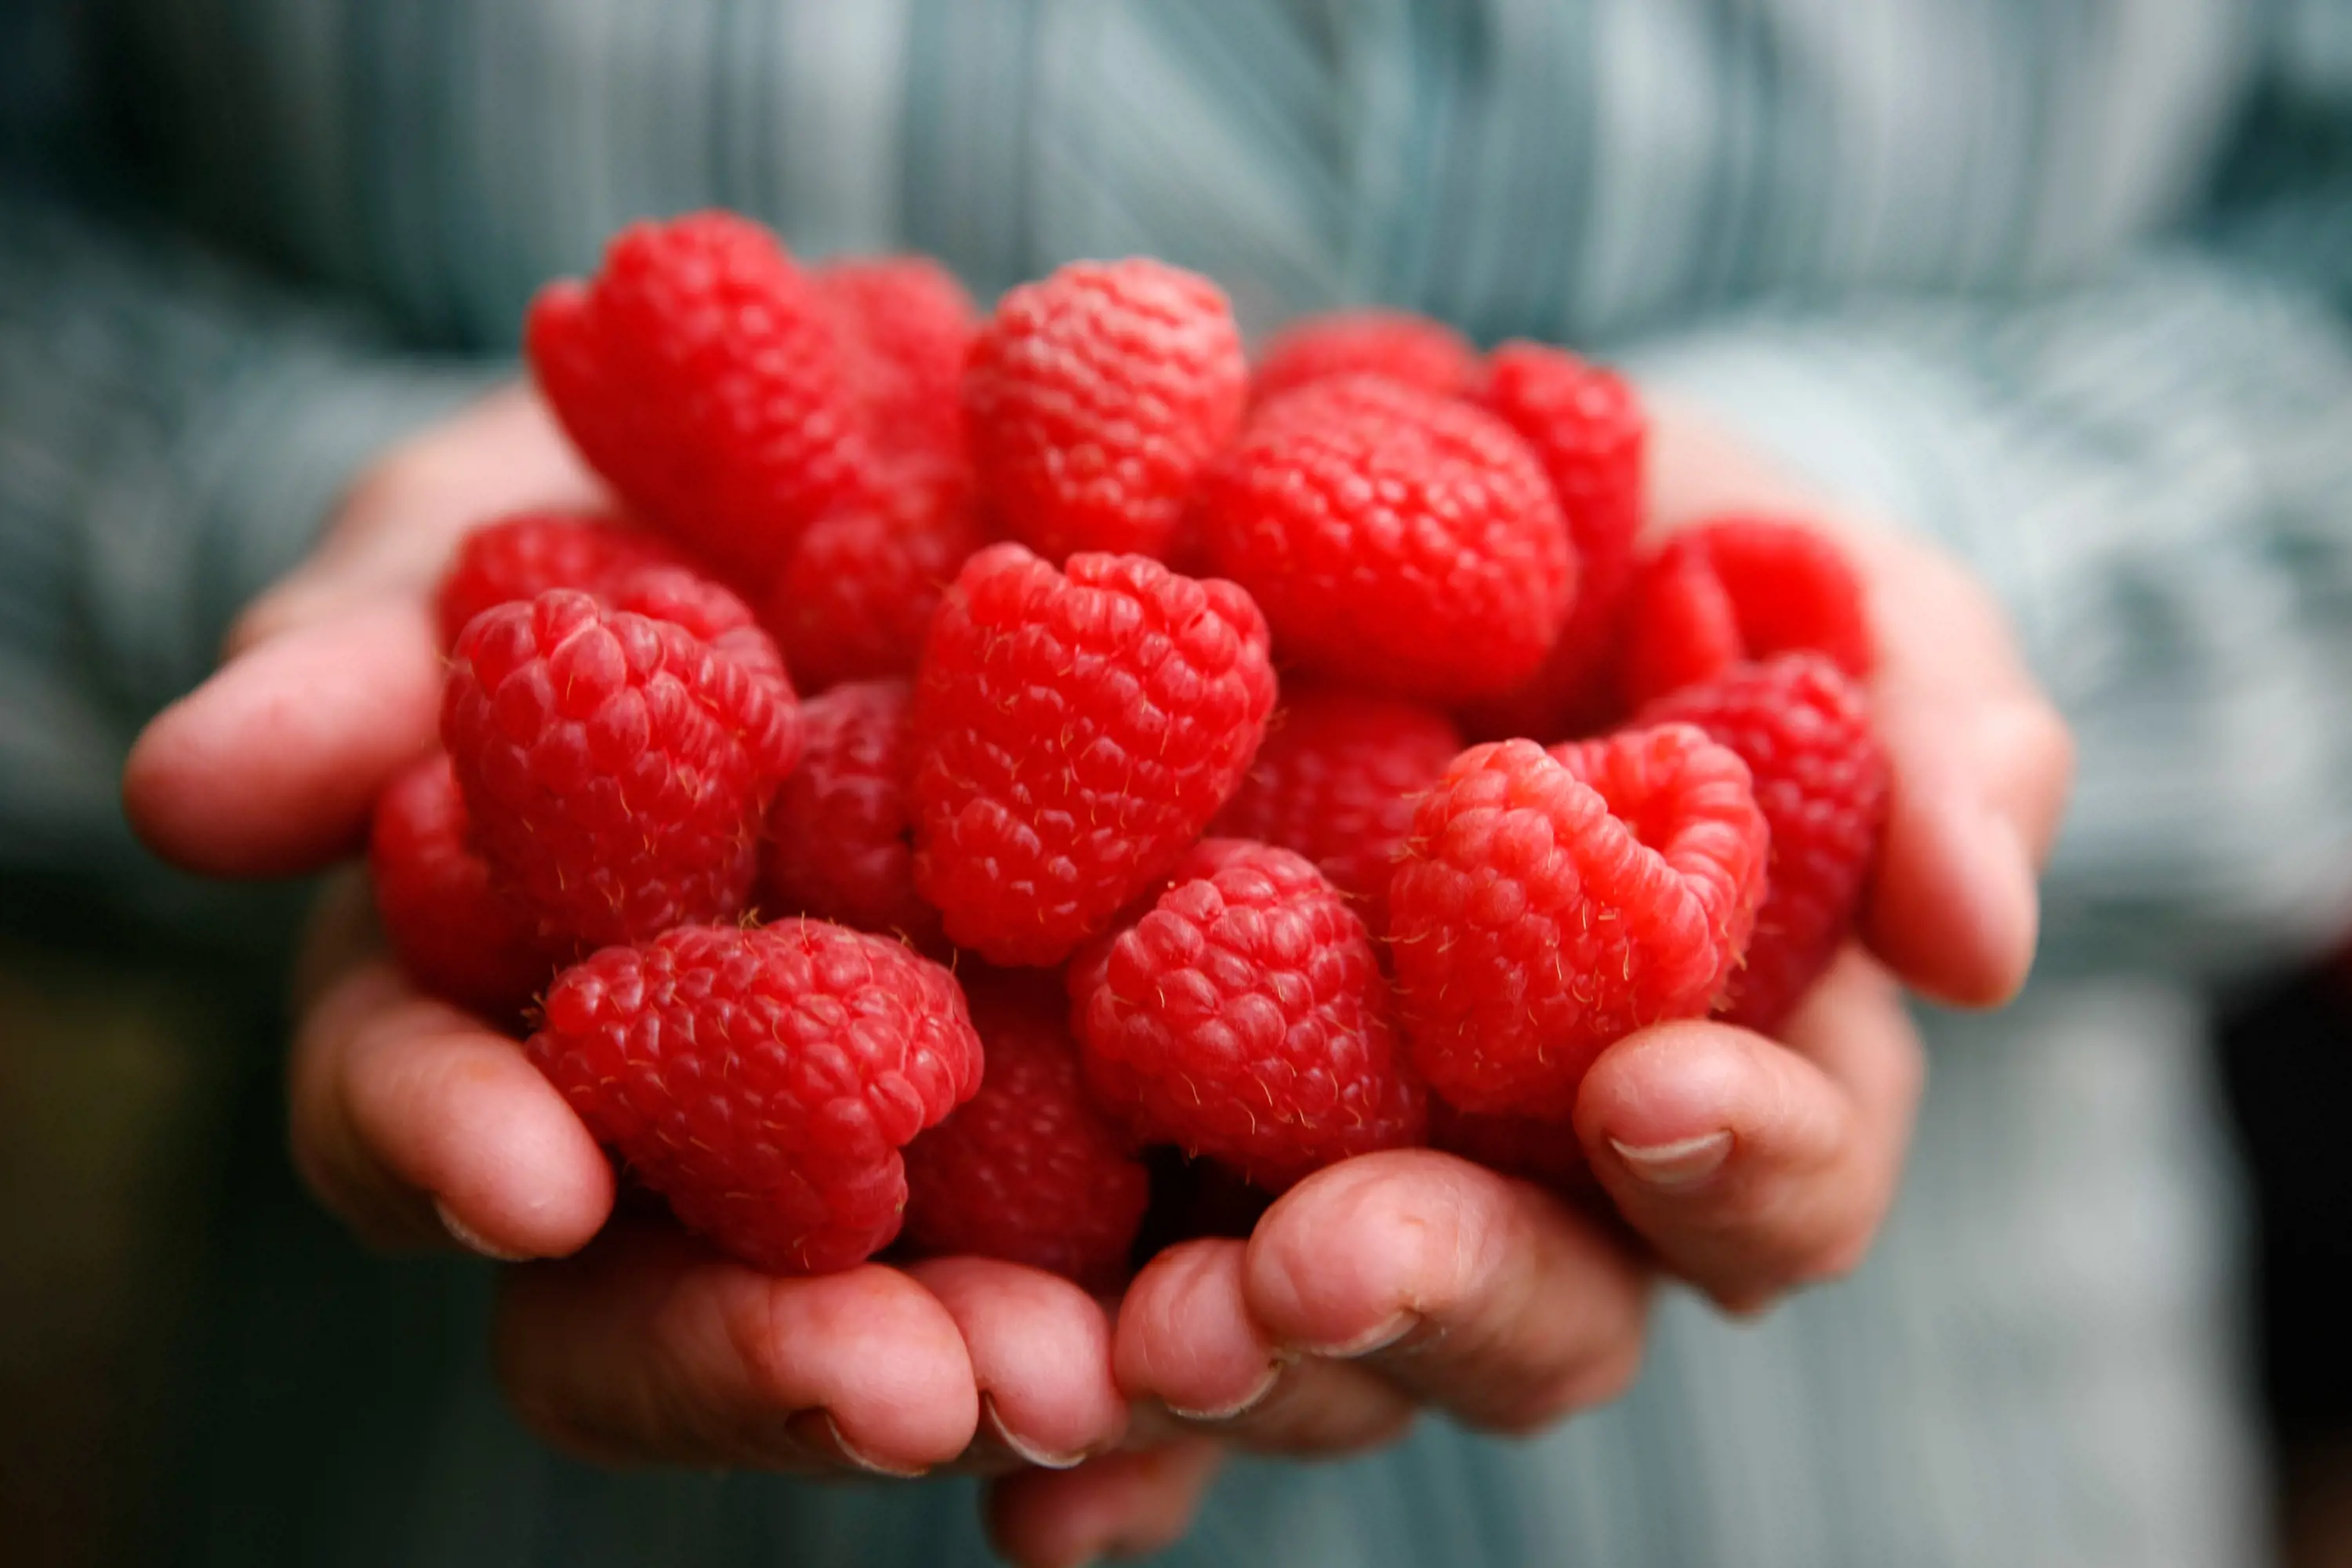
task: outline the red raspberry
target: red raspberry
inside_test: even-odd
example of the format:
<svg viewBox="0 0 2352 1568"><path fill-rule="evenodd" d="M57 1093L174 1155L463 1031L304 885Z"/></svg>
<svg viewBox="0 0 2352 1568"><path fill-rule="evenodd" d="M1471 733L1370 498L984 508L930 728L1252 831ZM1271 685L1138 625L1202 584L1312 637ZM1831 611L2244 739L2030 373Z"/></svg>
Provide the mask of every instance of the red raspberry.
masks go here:
<svg viewBox="0 0 2352 1568"><path fill-rule="evenodd" d="M483 856L501 890L534 913L543 939L594 944L641 940L684 921L731 919L742 910L756 867L761 813L800 750L800 716L771 647L767 669L704 641L678 624L601 606L587 594L559 590L478 615L459 642L445 690L441 727ZM746 626L721 641L764 645L764 636Z"/></svg>
<svg viewBox="0 0 2352 1568"><path fill-rule="evenodd" d="M917 887L944 915L949 938L1001 963L1051 964L1103 925L1182 855L1235 789L1262 737L1276 692L1265 625L1247 595L1231 583L1182 578L1145 557L1083 553L1070 558L1066 575L1014 543L993 545L970 559L937 613L916 689Z"/></svg>
<svg viewBox="0 0 2352 1568"><path fill-rule="evenodd" d="M1580 566L1577 595L1548 657L1534 677L1517 690L1465 716L1473 731L1496 738L1526 736L1549 742L1605 724L1617 694L1608 665L1618 642L1633 568L1634 540L1642 519L1647 417L1634 388L1622 378L1555 348L1515 342L1496 349L1487 359L1486 405L1522 437L1541 463L1569 529Z"/></svg>
<svg viewBox="0 0 2352 1568"><path fill-rule="evenodd" d="M759 224L715 211L627 227L609 246L602 272L586 285L566 279L548 286L530 306L525 345L540 384L580 451L639 515L751 584L765 584L782 566L797 534L818 517L866 496L874 483L868 438L852 396L831 311L775 237Z"/></svg>
<svg viewBox="0 0 2352 1568"><path fill-rule="evenodd" d="M605 608L635 614L678 626L782 690L790 690L782 659L772 640L758 626L751 608L726 585L689 569L656 565L615 576L597 596Z"/></svg>
<svg viewBox="0 0 2352 1568"><path fill-rule="evenodd" d="M1440 396L1469 396L1480 381L1481 369L1475 350L1456 331L1438 321L1406 311L1360 308L1307 317L1285 328L1268 342L1255 368L1251 390L1258 403L1316 381L1356 374L1378 374Z"/></svg>
<svg viewBox="0 0 2352 1568"><path fill-rule="evenodd" d="M1545 751L1522 740L1473 747L1423 801L1391 890L1391 956L1414 1060L1434 1091L1463 1110L1564 1119L1591 1060L1619 1037L1662 1020L1704 1015L1744 952L1763 884L1768 833L1739 758L1681 725Z"/></svg>
<svg viewBox="0 0 2352 1568"><path fill-rule="evenodd" d="M1777 1028L1833 958L1851 924L1875 853L1887 802L1888 764L1873 731L1865 696L1834 664L1816 654L1792 654L1732 669L1709 681L1683 688L1642 710L1638 724L1691 723L1741 757L1751 772L1756 800L1771 831L1768 893L1758 912L1745 966L1732 976L1720 1011L1733 1022L1768 1033Z"/></svg>
<svg viewBox="0 0 2352 1568"><path fill-rule="evenodd" d="M965 561L984 541L967 478L956 469L894 468L875 505L839 512L816 523L804 534L770 599L768 618L796 680L810 690L842 682L914 674L938 600Z"/></svg>
<svg viewBox="0 0 2352 1568"><path fill-rule="evenodd" d="M908 1147L908 1238L925 1251L994 1258L1058 1273L1097 1291L1112 1292L1126 1279L1130 1251L1150 1197L1150 1173L1087 1095L1078 1053L1069 1031L1069 1008L1057 976L1036 973L979 972L963 973L971 1015L986 1053L986 1079L971 1101Z"/></svg>
<svg viewBox="0 0 2352 1568"><path fill-rule="evenodd" d="M763 928L683 926L638 946L609 948L566 971L547 992L544 1024L526 1049L601 1142L615 1150L646 1184L664 1194L681 1221L748 1265L777 1273L823 1273L853 1267L894 1239L908 1196L900 1149L971 1095L982 1077L982 1053L953 975L896 942L817 921L793 921Z"/></svg>
<svg viewBox="0 0 2352 1568"><path fill-rule="evenodd" d="M1257 598L1288 660L1331 678L1437 700L1469 699L1507 689L1533 674L1572 602L1576 566L1565 523L1534 457L1508 427L1486 412L1372 376L1322 381L1268 403L1204 477L1199 504L1209 559Z"/></svg>
<svg viewBox="0 0 2352 1568"><path fill-rule="evenodd" d="M1433 1096L1430 1108L1431 1145L1499 1173L1567 1193L1580 1194L1595 1189L1596 1184L1573 1126L1566 1120L1548 1121L1506 1114L1475 1114L1459 1111Z"/></svg>
<svg viewBox="0 0 2352 1568"><path fill-rule="evenodd" d="M1758 518L1732 518L1696 527L1674 536L1642 563L1633 587L1623 673L1627 699L1637 707L1684 685L1711 679L1738 662L1794 651L1820 651L1856 679L1867 679L1874 660L1862 584L1839 548L1814 530L1797 523Z"/></svg>
<svg viewBox="0 0 2352 1568"><path fill-rule="evenodd" d="M465 807L447 756L436 754L414 765L387 786L375 804L370 849L370 868L379 917L393 951L418 988L502 1023L517 1016L555 971L555 958L533 939L530 920L492 889L487 867L469 842Z"/></svg>
<svg viewBox="0 0 2352 1568"><path fill-rule="evenodd" d="M862 407L872 441L886 463L897 458L961 463L963 449L958 384L978 317L969 295L950 272L927 257L902 256L845 259L816 268L811 279L839 330L849 388Z"/></svg>
<svg viewBox="0 0 2352 1568"><path fill-rule="evenodd" d="M965 360L980 316L954 274L928 257L865 257L822 266L809 275L839 329L850 389L864 412L875 449L886 463L964 463L964 412L959 403Z"/></svg>
<svg viewBox="0 0 2352 1568"><path fill-rule="evenodd" d="M779 790L769 816L770 840L764 857L764 886L777 910L820 916L867 931L899 934L925 947L940 943L939 914L917 897L914 886L910 783L914 753L908 721L910 689L903 680L842 685L803 705L803 745L798 764Z"/></svg>
<svg viewBox="0 0 2352 1568"><path fill-rule="evenodd" d="M1306 859L1283 848L1213 839L1176 868L1171 886L1140 921L1071 972L1074 1010L1090 1084L1144 1142L1170 1142L1227 1164L1252 1182L1277 1191L1321 1166L1349 1155L1422 1142L1425 1129L1424 1100L1393 1030L1391 998L1371 936L1347 901Z"/></svg>
<svg viewBox="0 0 2352 1568"><path fill-rule="evenodd" d="M1395 857L1410 829L1417 796L1438 780L1462 747L1461 737L1443 712L1406 701L1307 686L1286 691L1248 774L1209 831L1221 837L1257 840L1294 851L1314 861L1333 885L1351 899L1374 933L1385 933L1387 889Z"/></svg>
<svg viewBox="0 0 2352 1568"><path fill-rule="evenodd" d="M516 513L477 529L463 537L436 594L436 613L443 649L452 648L472 616L496 605L533 598L551 588L572 588L602 595L615 581L652 566L690 568L688 559L661 537L632 528L607 513L564 510L539 510Z"/></svg>
<svg viewBox="0 0 2352 1568"><path fill-rule="evenodd" d="M1163 553L1178 525L1202 465L1230 440L1238 425L1246 394L1243 347L1224 296L1208 279L1153 260L1136 258L1109 263L1079 262L1007 294L973 343L961 388L967 435L982 494L1008 533L1053 561L1082 550Z"/></svg>

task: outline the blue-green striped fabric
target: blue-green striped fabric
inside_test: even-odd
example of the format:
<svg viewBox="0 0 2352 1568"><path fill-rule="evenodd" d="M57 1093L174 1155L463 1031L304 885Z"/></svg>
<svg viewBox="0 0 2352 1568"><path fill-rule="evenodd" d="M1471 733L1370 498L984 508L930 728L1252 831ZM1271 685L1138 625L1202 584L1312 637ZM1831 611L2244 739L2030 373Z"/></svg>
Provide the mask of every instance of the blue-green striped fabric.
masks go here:
<svg viewBox="0 0 2352 1568"><path fill-rule="evenodd" d="M1985 1024L1936 1019L1936 1079L1911 1190L1863 1275L1750 1330L1670 1301L1649 1375L1623 1407L1532 1445L1494 1445L1436 1427L1384 1459L1327 1468L1253 1468L1222 1490L1185 1562L2220 1564L2254 1554L2253 1485L2228 1328L2231 1217L2187 983L2316 941L2352 900L2352 0L24 0L0 16L0 867L84 868L132 891L146 884L112 806L112 773L141 716L199 675L234 605L298 554L363 457L498 374L528 294L631 217L719 203L768 217L807 254L912 246L945 256L983 294L1075 256L1152 251L1216 275L1255 328L1338 301L1381 300L1620 355L1836 488L1952 543L2008 602L2083 742L2083 787L2051 883L2047 980L2030 1007ZM476 1384L452 1388L415 1483L414 1539L317 1553L364 1562L948 1562L978 1550L960 1500L806 1491L749 1479L610 1481L533 1453Z"/></svg>

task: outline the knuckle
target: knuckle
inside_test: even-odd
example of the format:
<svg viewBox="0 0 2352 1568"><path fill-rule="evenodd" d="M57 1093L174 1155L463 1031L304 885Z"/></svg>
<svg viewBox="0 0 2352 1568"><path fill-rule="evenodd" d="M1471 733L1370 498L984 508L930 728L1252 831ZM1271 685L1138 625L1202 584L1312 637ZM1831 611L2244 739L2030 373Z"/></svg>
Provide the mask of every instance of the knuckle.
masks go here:
<svg viewBox="0 0 2352 1568"><path fill-rule="evenodd" d="M550 1373L543 1347L543 1328L509 1289L502 1291L490 1325L489 1350L493 1377L512 1415L526 1430L562 1451L589 1458L613 1458L610 1447L597 1439L575 1416Z"/></svg>
<svg viewBox="0 0 2352 1568"><path fill-rule="evenodd" d="M1623 1397L1637 1381L1644 1362L1646 1337L1643 1323L1637 1318L1602 1344L1551 1375L1522 1379L1517 1391L1475 1423L1481 1429L1513 1436L1530 1436L1576 1415L1606 1406Z"/></svg>
<svg viewBox="0 0 2352 1568"><path fill-rule="evenodd" d="M775 1410L790 1410L801 1403L795 1361L778 1315L779 1296L773 1288L725 1292L719 1304L719 1327L733 1360L743 1369L747 1388L756 1404Z"/></svg>
<svg viewBox="0 0 2352 1568"><path fill-rule="evenodd" d="M298 590L283 585L268 590L250 603L234 618L222 640L219 656L222 664L231 661L299 623Z"/></svg>
<svg viewBox="0 0 2352 1568"><path fill-rule="evenodd" d="M1804 1285L1819 1284L1846 1278L1857 1270L1869 1254L1874 1237L1874 1227L1855 1227L1813 1253L1797 1272L1794 1283Z"/></svg>
<svg viewBox="0 0 2352 1568"><path fill-rule="evenodd" d="M414 505L420 498L432 496L446 484L448 466L437 431L426 431L389 448L355 477L341 498L338 517L349 522L360 522L371 518L396 514Z"/></svg>
<svg viewBox="0 0 2352 1568"><path fill-rule="evenodd" d="M1593 1366L1585 1380L1573 1391L1574 1408L1595 1408L1613 1404L1629 1393L1637 1381L1644 1363L1644 1343L1642 1336L1636 1333Z"/></svg>

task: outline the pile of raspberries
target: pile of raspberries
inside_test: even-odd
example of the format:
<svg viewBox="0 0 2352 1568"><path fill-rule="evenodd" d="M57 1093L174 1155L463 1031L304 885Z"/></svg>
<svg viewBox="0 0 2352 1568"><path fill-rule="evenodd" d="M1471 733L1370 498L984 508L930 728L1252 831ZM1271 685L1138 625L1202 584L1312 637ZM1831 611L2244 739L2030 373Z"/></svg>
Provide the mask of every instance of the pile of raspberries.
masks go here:
<svg viewBox="0 0 2352 1568"><path fill-rule="evenodd" d="M1570 1190L1588 1178L1570 1118L1585 1069L1615 1039L1661 1020L1714 1016L1770 1032L1823 969L1853 922L1883 818L1887 780L1862 689L1873 648L1853 571L1819 534L1771 518L1726 518L1639 549L1646 417L1626 382L1555 348L1514 342L1484 354L1432 321L1360 310L1296 323L1250 363L1224 296L1205 279L1150 259L1076 264L1008 294L986 318L935 264L895 257L803 268L760 225L707 213L625 230L593 279L549 286L529 312L527 354L541 391L619 510L506 516L467 536L438 590L447 670L439 752L392 784L376 806L371 859L383 926L420 987L528 1034L527 1053L629 1172L719 1249L777 1273L837 1271L888 1247L1002 1257L1115 1289L1156 1234L1229 1223L1317 1169L1356 1153L1426 1143Z"/></svg>

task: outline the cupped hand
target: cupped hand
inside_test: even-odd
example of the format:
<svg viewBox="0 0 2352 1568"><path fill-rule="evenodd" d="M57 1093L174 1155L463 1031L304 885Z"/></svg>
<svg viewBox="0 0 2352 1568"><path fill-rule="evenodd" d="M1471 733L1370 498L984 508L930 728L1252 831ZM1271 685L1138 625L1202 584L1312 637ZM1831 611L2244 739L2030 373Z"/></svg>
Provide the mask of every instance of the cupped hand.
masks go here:
<svg viewBox="0 0 2352 1568"><path fill-rule="evenodd" d="M1637 1372L1647 1297L1661 1269L1744 1311L1858 1261L1894 1195L1924 1068L1899 987L1961 1005L1995 1005L2021 984L2035 939L2035 873L2054 833L2071 764L2065 731L2024 673L1998 612L1960 568L1922 544L1829 509L1696 418L1663 409L1653 443L1654 529L1663 531L1729 509L1811 516L1837 535L1864 572L1881 649L1873 699L1895 779L1886 835L1861 936L1776 1042L1715 1023L1670 1024L1620 1041L1589 1074L1575 1131L1622 1223L1605 1223L1533 1187L1425 1151L1354 1160L1303 1182L1270 1210L1249 1240L1186 1243L1152 1262L1112 1315L1071 1287L1030 1271L966 1259L777 1281L718 1259L659 1225L614 1221L611 1168L568 1110L505 1037L411 990L365 936L363 892L321 914L292 1063L293 1147L306 1179L362 1236L382 1245L457 1244L513 1260L497 1328L500 1374L517 1407L547 1436L597 1457L898 1475L952 1465L1003 1471L990 1505L998 1543L1020 1562L1051 1563L1160 1545L1179 1536L1223 1450L1339 1454L1393 1439L1424 1405L1496 1431L1524 1431L1614 1396ZM457 535L500 510L587 503L597 496L534 399L508 393L391 456L354 493L317 555L241 620L220 673L152 724L125 774L131 820L166 858L217 875L310 871L356 849L381 785L433 744L440 678L426 595Z"/></svg>
<svg viewBox="0 0 2352 1568"><path fill-rule="evenodd" d="M1075 1462L1118 1444L1129 1416L1110 1376L1110 1322L1104 1306L1064 1280L1010 1265L951 1258L901 1270L876 1265L818 1279L774 1279L722 1259L661 1222L615 1215L613 1169L576 1117L508 1036L412 988L376 940L365 879L352 873L329 883L297 974L298 1024L288 1072L291 1147L297 1167L320 1199L370 1244L389 1248L458 1246L508 1262L495 1328L498 1369L509 1399L535 1430L569 1448L601 1459L735 1466L809 1473L910 1475L950 1467L985 1473ZM495 396L385 458L354 489L316 554L240 619L215 677L153 721L131 756L123 785L130 818L160 855L194 869L232 878L317 870L360 849L376 794L436 740L442 671L428 597L456 541L470 526L520 507L594 505L601 498L535 399L518 390Z"/></svg>
<svg viewBox="0 0 2352 1568"><path fill-rule="evenodd" d="M1651 1283L1662 1274L1690 1282L1732 1311L1756 1312L1792 1288L1847 1272L1864 1257L1896 1192L1925 1068L1902 989L1962 1006L1998 1005L2023 984L2036 942L2038 873L2057 830L2073 768L2068 731L2026 672L2000 613L1961 566L1930 546L1827 503L1687 410L1657 408L1650 469L1652 537L1733 511L1806 519L1836 537L1864 578L1879 653L1871 695L1893 782L1882 853L1853 944L1774 1039L1710 1021L1664 1024L1618 1042L1589 1071L1574 1115L1575 1133L1615 1213L1609 1223L1533 1187L1428 1151L1367 1156L1317 1173L1275 1204L1247 1241L1194 1241L1166 1252L1139 1276L1119 1311L1114 1356L1122 1387L1139 1403L1139 1435L1182 1434L1157 1470L1120 1455L1102 1484L1127 1498L1145 1548L1171 1538L1223 1447L1303 1456L1346 1453L1394 1439L1425 1406L1485 1430L1524 1432L1616 1396L1636 1375ZM1089 1468L1010 1479L994 1500L1000 1528L1060 1544L1037 1521L1089 1482Z"/></svg>

